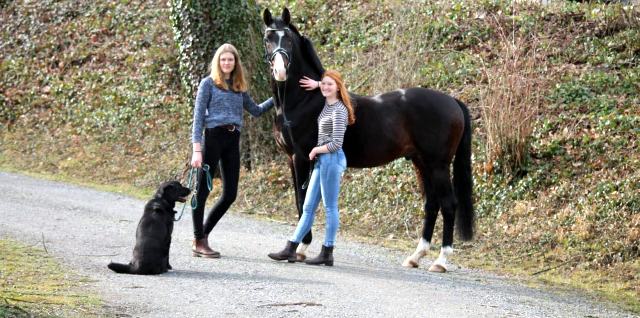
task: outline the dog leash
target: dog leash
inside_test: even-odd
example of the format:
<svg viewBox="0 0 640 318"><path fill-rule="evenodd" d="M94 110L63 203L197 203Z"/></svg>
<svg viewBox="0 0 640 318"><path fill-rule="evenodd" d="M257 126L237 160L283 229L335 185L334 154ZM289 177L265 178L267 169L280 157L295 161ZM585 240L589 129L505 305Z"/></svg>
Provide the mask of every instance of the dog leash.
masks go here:
<svg viewBox="0 0 640 318"><path fill-rule="evenodd" d="M209 191L213 190L212 189L212 177L210 171L210 166L203 163L203 169L206 174L207 186ZM199 185L199 181L193 193L191 198L190 203L192 210L196 209L198 205L197 198L197 194ZM191 189L191 185L193 178L195 167L192 167L190 173L187 188ZM184 212L187 203L185 202L182 209L178 217L173 219L176 221L180 220Z"/></svg>

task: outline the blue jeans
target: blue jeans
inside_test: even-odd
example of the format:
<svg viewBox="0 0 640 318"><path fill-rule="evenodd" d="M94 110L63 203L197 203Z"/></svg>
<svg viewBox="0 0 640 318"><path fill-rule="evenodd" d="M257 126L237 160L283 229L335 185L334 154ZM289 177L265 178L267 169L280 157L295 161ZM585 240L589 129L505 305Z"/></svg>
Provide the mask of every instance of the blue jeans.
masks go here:
<svg viewBox="0 0 640 318"><path fill-rule="evenodd" d="M312 174L308 187L303 207L303 214L298 224L291 241L296 243L300 243L302 239L311 229L320 200L322 199L326 214L326 229L324 246L333 247L339 225L338 199L339 195L341 177L346 168L346 158L342 149L332 153L320 154Z"/></svg>

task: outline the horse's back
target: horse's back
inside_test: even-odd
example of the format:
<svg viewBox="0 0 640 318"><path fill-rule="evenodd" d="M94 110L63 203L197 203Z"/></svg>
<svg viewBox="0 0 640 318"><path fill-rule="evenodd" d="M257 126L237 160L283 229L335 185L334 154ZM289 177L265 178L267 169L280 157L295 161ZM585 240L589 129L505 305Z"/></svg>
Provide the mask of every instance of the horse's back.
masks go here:
<svg viewBox="0 0 640 318"><path fill-rule="evenodd" d="M463 119L463 114L456 100L451 96L442 92L426 88L415 87L404 90L404 98L403 98L405 110L410 114L420 118L415 119L428 120L430 118L437 117L441 122L444 120L443 124L450 124L449 120L458 120Z"/></svg>
<svg viewBox="0 0 640 318"><path fill-rule="evenodd" d="M424 88L409 88L396 90L372 96L363 96L352 94L355 107L356 122L347 128L344 147L347 157L348 165L352 167L372 167L382 165L401 157L410 159L417 155L442 157L442 160L450 160L450 150L445 154L440 154L438 148L449 148L453 139L457 143L461 136L464 123L464 117L459 105L454 98L441 92Z"/></svg>
<svg viewBox="0 0 640 318"><path fill-rule="evenodd" d="M464 119L462 111L454 98L444 93L432 89L416 87L395 90L388 92L372 96L365 96L353 95L356 105L356 116L376 122L391 122L408 121L408 123L415 123L421 126L430 122L434 125L448 125Z"/></svg>
<svg viewBox="0 0 640 318"><path fill-rule="evenodd" d="M416 139L429 139L436 147L439 141L443 143L453 138L459 140L462 134L465 120L463 111L457 101L449 95L441 92L425 88L411 88L406 91L403 105L405 110L406 115L413 127L414 134Z"/></svg>

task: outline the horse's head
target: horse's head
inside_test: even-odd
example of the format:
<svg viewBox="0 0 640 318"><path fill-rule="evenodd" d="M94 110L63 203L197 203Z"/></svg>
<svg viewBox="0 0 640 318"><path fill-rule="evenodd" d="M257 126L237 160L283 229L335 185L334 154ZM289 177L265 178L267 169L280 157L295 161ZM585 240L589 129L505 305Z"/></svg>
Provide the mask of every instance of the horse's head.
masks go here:
<svg viewBox="0 0 640 318"><path fill-rule="evenodd" d="M263 41L264 41L265 56L272 70L272 75L274 79L280 82L286 81L293 56L297 52L294 52L294 47L298 47L296 43L299 36L297 29L290 23L291 17L288 9L284 8L280 18L276 18L272 17L271 12L266 8L263 14L263 18L266 28Z"/></svg>

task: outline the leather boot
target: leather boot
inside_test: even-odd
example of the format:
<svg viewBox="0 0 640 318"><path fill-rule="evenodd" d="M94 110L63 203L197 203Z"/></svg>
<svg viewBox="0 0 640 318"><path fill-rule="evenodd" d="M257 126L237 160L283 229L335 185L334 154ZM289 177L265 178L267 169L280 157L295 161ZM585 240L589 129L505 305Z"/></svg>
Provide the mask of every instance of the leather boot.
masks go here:
<svg viewBox="0 0 640 318"><path fill-rule="evenodd" d="M327 266L333 266L334 259L332 254L334 246L329 247L322 245L322 248L320 254L316 257L312 259L308 259L304 261L306 264L315 265L321 265L323 264Z"/></svg>
<svg viewBox="0 0 640 318"><path fill-rule="evenodd" d="M192 250L191 254L193 257L212 258L218 258L221 256L219 252L215 251L209 247L208 240L208 235L204 235L206 236L202 239L198 240L199 239L194 239L192 243Z"/></svg>
<svg viewBox="0 0 640 318"><path fill-rule="evenodd" d="M296 254L296 250L299 244L300 243L295 243L291 241L287 241L285 248L281 251L276 253L269 253L268 255L271 259L280 261L281 260L286 260L290 263L295 263L297 258Z"/></svg>

